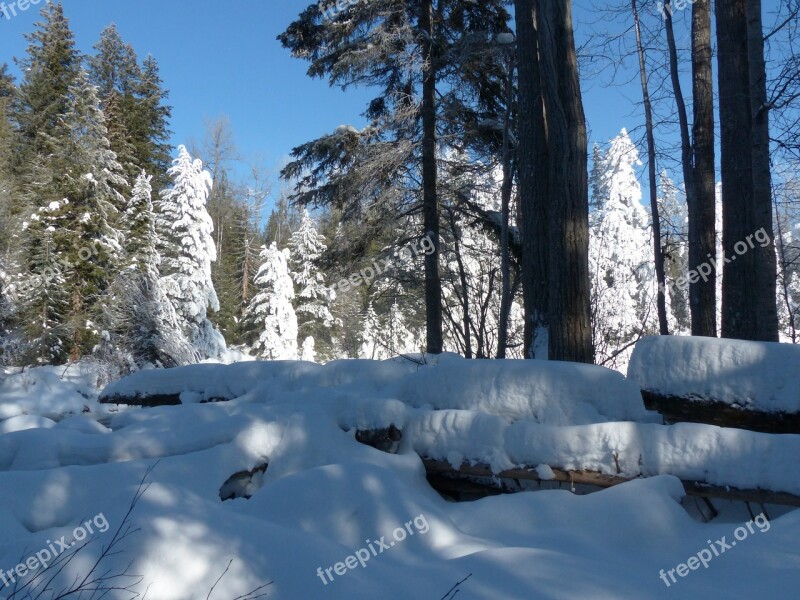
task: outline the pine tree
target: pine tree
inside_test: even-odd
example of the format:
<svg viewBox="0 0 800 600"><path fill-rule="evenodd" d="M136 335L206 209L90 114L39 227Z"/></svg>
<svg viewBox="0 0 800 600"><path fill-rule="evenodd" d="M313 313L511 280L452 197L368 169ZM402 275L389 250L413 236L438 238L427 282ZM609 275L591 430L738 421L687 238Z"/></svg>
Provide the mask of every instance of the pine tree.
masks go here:
<svg viewBox="0 0 800 600"><path fill-rule="evenodd" d="M180 146L178 156L169 172L173 182L172 188L162 192L158 220L158 230L162 260L162 284L177 314L181 320L184 333L194 346L199 356L204 358L218 356L225 347L224 339L214 328L207 315L208 310L217 311L220 307L211 276L211 264L217 257L213 237L213 224L206 208L207 201L211 186L211 176L203 167L202 161L192 158L184 146Z"/></svg>
<svg viewBox="0 0 800 600"><path fill-rule="evenodd" d="M269 248L263 247L260 257L262 262L255 280L255 284L258 291L247 308L244 316L250 329L258 335L252 347L260 358L271 360L295 360L298 354L297 340L298 330L297 321L292 302L295 296L293 283L288 268L289 250L279 250L274 241Z"/></svg>

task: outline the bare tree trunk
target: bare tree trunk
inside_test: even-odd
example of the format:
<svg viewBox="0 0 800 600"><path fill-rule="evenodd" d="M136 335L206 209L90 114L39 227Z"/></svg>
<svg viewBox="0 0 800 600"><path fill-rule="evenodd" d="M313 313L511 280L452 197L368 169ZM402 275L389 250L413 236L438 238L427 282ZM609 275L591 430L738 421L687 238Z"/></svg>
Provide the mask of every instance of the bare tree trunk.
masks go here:
<svg viewBox="0 0 800 600"><path fill-rule="evenodd" d="M470 296L468 280L461 250L460 234L457 229L455 217L452 208L448 213L453 239L453 248L457 263L462 292L461 304L462 312L462 323L464 339L464 346L465 358L469 359L473 359L472 338L472 331L470 315Z"/></svg>
<svg viewBox="0 0 800 600"><path fill-rule="evenodd" d="M693 120L693 202L688 205L689 217L689 269L695 269L704 262L716 265L716 216L714 106L712 70L711 19L711 0L697 0L693 6L692 23ZM717 337L717 292L716 279L718 275L715 271L709 280L690 284L690 300L692 319L692 334L696 336Z"/></svg>
<svg viewBox="0 0 800 600"><path fill-rule="evenodd" d="M763 48L760 27L760 2L757 18L750 9L751 24L748 28L748 0L727 0L716 4L719 63L719 96L721 131L723 199L723 245L726 257L723 281L723 337L761 341L777 341L776 266L773 243L764 249L749 247L748 242L763 227L772 239L771 205L768 178L768 140L766 140L766 166L764 162L764 132L768 137L766 106L761 91L764 85ZM754 160L759 161L754 170Z"/></svg>
<svg viewBox="0 0 800 600"><path fill-rule="evenodd" d="M506 106L504 118L503 141L503 167L502 204L501 247L501 274L502 280L501 305L499 319L497 359L505 359L508 342L508 324L512 301L511 286L509 235L510 217L510 206L513 184L513 176L512 154L510 141L511 115L513 100L513 93L514 65L513 56L509 56L505 91L506 99Z"/></svg>
<svg viewBox="0 0 800 600"><path fill-rule="evenodd" d="M423 0L419 25L422 37L423 65L423 89L421 113L423 129L422 152L423 207L425 235L429 236L435 250L425 257L425 297L426 309L427 353L440 354L443 350L443 324L441 279L439 270L440 256L440 221L438 199L438 175L436 151L437 140L436 121L436 70L434 44L433 0Z"/></svg>
<svg viewBox="0 0 800 600"><path fill-rule="evenodd" d="M547 271L549 207L549 159L540 76L537 17L533 0L515 0L515 8L517 35L519 104L517 161L518 165L520 203L518 220L522 235L521 275L523 291L525 320L524 343L524 354L526 358L547 358L548 306L548 275Z"/></svg>
<svg viewBox="0 0 800 600"><path fill-rule="evenodd" d="M752 117L752 162L754 231L765 230L771 242L763 247L759 245L754 249L755 275L758 284L754 291L756 299L756 339L779 342L776 289L777 283L777 263L774 239L771 167L770 158L769 109L767 97L761 0L747 0L747 32L751 111Z"/></svg>
<svg viewBox="0 0 800 600"><path fill-rule="evenodd" d="M590 317L591 300L588 252L589 244L588 205L588 145L574 37L570 0L536 0L536 11L538 23L542 90L549 155L549 185L550 189L548 286L549 358L553 360L589 363L594 363Z"/></svg>
<svg viewBox="0 0 800 600"><path fill-rule="evenodd" d="M645 112L648 159L649 192L652 218L654 255L654 263L658 287L657 294L657 310L661 335L669 335L669 326L666 307L666 279L663 254L660 215L658 203L657 184L656 151L651 99L648 84L645 55L642 40L637 0L630 0L634 19L641 84ZM682 96L680 96L679 109L683 106L682 124L682 134L686 121L686 113ZM668 37L671 31L671 12L669 8L669 0L667 0L666 7L668 26ZM676 89L676 99L680 93L679 85ZM692 181L686 181L687 191Z"/></svg>

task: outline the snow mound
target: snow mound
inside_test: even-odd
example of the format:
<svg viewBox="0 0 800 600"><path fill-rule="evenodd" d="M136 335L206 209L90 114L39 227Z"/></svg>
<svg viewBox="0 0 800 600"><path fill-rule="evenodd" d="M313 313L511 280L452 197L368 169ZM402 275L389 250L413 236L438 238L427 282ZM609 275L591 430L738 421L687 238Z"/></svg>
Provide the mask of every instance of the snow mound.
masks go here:
<svg viewBox="0 0 800 600"><path fill-rule="evenodd" d="M800 412L800 346L785 344L689 337L664 337L645 338L637 343L628 371L628 378L638 384L643 390L666 396L682 397L700 400L712 400L749 410L769 412Z"/></svg>

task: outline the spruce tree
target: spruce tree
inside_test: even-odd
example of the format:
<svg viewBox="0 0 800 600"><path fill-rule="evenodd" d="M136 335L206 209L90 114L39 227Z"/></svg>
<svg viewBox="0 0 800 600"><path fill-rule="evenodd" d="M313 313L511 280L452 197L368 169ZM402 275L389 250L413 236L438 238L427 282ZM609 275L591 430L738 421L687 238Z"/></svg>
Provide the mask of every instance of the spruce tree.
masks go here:
<svg viewBox="0 0 800 600"><path fill-rule="evenodd" d="M630 344L642 336L657 332L656 314L653 302L656 287L653 268L649 259L650 235L648 227L649 218L642 204L642 191L634 168L640 164L638 151L624 129L620 135L613 139L601 163L602 181L598 188L606 191L607 197L594 199L594 205L600 207L591 220L589 263L592 286L593 339L597 352L598 364L624 369L632 349Z"/></svg>

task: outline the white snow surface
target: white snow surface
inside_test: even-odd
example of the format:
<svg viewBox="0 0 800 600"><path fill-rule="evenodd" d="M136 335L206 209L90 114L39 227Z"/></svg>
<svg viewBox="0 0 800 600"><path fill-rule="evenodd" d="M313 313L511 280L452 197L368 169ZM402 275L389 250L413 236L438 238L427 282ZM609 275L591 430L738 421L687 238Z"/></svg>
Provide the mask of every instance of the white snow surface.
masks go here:
<svg viewBox="0 0 800 600"><path fill-rule="evenodd" d="M480 363L445 356L424 367L409 360L338 362L324 367L300 362L211 365L139 373L108 388L122 392L207 394L232 397L229 402L124 410L97 424L95 411L52 420L21 415L4 420L10 431L0 435L0 569L7 571L64 535L68 544L78 527L102 513L110 529L89 535L90 542L53 582L54 589L68 588L76 578L84 576L113 538L147 469L153 467L145 493L130 515L133 532L101 566L115 574L129 566L136 578L121 580L152 600L204 598L231 599L272 581L263 591L271 600L442 598L460 580L459 600L687 598L794 598L800 579L800 510L782 514L712 561L666 587L658 571L673 569L723 536L732 542L735 530L749 519L746 512L702 524L681 507L682 487L674 476L767 487L781 481L800 494L796 465L800 450L800 436L773 436L700 425L663 426L648 422L614 421L624 414L650 419L633 401L635 386L603 369ZM488 462L497 469L516 464L532 465L546 478L554 466L592 468L612 473L656 475L583 497L565 489L522 493L459 504L445 501L429 487L418 453L435 458ZM399 528L413 528L414 534L324 584L318 575L384 536L390 545ZM355 442L353 429L384 427L394 423L405 432L399 455L387 454ZM267 471L253 479L252 498L220 502L219 490L231 475L269 463ZM118 590L105 597L117 600L132 597ZM0 600L11 595L0 581ZM18 409L35 407L15 398ZM546 401L561 406L543 411Z"/></svg>
<svg viewBox="0 0 800 600"><path fill-rule="evenodd" d="M794 345L692 337L665 336L645 338L637 343L628 371L628 378L639 385L642 389L671 396L714 400L745 409L769 412L800 412L800 346Z"/></svg>

